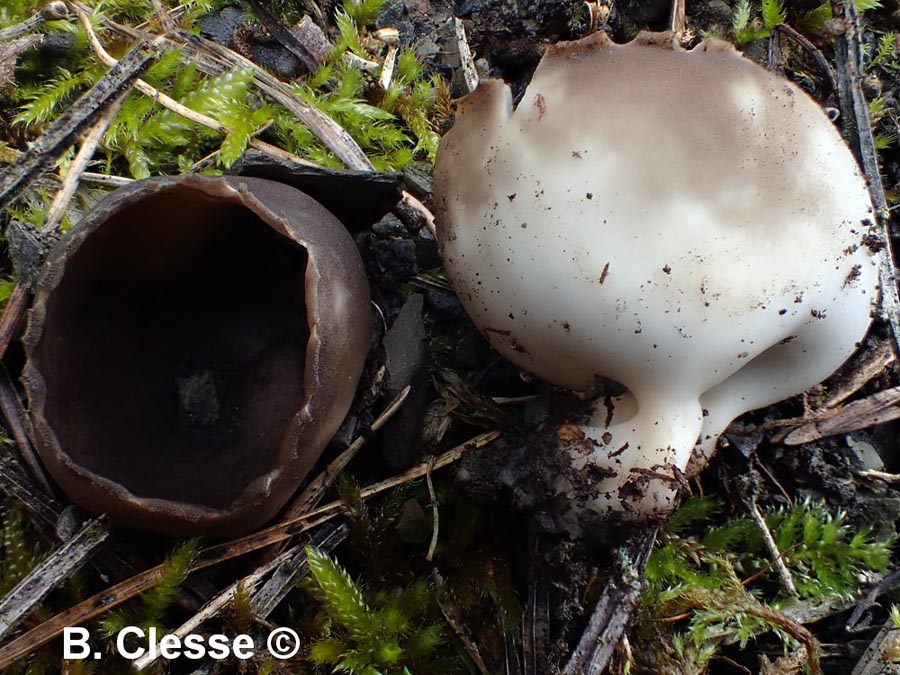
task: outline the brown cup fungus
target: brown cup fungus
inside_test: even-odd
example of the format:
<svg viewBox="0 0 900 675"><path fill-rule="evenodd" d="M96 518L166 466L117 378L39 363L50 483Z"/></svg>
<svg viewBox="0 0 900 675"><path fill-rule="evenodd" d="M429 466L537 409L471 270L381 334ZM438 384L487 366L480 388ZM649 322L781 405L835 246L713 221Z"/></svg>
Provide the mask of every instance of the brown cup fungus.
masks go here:
<svg viewBox="0 0 900 675"><path fill-rule="evenodd" d="M855 349L867 330L878 293L876 259L867 246L873 213L865 181L834 125L815 102L795 85L740 56L729 44L710 39L685 52L666 34L643 34L627 45L616 45L600 33L581 41L549 47L515 111L508 86L489 80L461 104L456 124L442 140L434 175L439 244L446 269L467 311L495 348L520 367L564 388L590 393L600 377L614 380L628 390L624 396L597 400L592 418L561 442L573 469L556 483L579 510L640 519L669 512L685 475L702 468L723 429L738 415L800 393L831 375Z"/></svg>
<svg viewBox="0 0 900 675"><path fill-rule="evenodd" d="M28 359L23 376L30 402L40 455L51 475L75 503L132 527L171 534L229 536L255 528L273 517L301 483L346 415L364 364L371 328L368 283L352 237L332 214L302 191L271 181L252 178L186 176L139 181L108 196L55 248L38 283L26 343Z"/></svg>

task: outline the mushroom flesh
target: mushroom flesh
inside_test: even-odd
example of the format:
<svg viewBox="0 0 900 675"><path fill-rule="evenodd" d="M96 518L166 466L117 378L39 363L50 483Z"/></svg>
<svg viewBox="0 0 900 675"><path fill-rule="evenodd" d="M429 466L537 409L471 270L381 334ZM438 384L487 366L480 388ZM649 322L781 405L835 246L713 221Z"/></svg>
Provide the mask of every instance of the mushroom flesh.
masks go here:
<svg viewBox="0 0 900 675"><path fill-rule="evenodd" d="M346 415L363 368L371 329L368 283L352 237L332 214L301 191L272 181L253 178L181 176L140 181L114 192L97 206L53 250L38 284L26 342L28 359L23 376L30 402L40 455L52 477L75 503L125 525L176 535L232 536L263 524L283 506L312 467Z"/></svg>
<svg viewBox="0 0 900 675"><path fill-rule="evenodd" d="M455 125L443 138L434 175L439 244L446 270L470 316L494 347L514 363L556 385L580 392L594 392L599 377L614 380L627 390L621 397L597 399L592 416L564 445L573 470L557 482L580 510L634 519L668 513L685 472L698 471L709 457L718 436L736 416L802 392L832 374L864 338L878 293L876 260L870 247L873 212L865 181L851 153L821 108L797 86L744 58L727 43L708 38L686 52L667 34L644 33L627 45L616 45L600 32L583 40L549 47L516 109L505 83L489 79L460 104Z"/></svg>

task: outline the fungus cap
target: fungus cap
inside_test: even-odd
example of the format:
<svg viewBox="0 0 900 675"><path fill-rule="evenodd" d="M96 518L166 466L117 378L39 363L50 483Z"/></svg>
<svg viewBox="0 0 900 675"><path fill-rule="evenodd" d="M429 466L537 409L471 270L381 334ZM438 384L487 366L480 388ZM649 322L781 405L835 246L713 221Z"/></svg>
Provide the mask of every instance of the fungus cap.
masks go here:
<svg viewBox="0 0 900 675"><path fill-rule="evenodd" d="M96 206L54 249L39 281L25 343L28 360L23 374L41 458L54 479L75 503L128 526L176 535L234 536L265 523L285 504L321 454L350 407L365 360L371 328L368 283L352 237L330 212L301 191L266 179L186 176L142 180L117 190Z"/></svg>
<svg viewBox="0 0 900 675"><path fill-rule="evenodd" d="M850 152L821 108L797 86L745 59L728 44L709 38L690 51L680 49L669 34L643 34L627 45L615 45L601 34L549 48L515 111L508 86L491 79L461 103L456 123L442 140L434 173L439 247L448 273L470 316L498 351L522 368L560 386L589 393L600 376L623 384L628 394L608 405L598 402L584 440L569 445L574 471L563 486L572 498L597 513L626 512L640 517L667 512L698 440L693 470L703 466L717 437L735 416L802 392L836 370L866 333L877 292L877 262L866 244L873 214L866 184Z"/></svg>

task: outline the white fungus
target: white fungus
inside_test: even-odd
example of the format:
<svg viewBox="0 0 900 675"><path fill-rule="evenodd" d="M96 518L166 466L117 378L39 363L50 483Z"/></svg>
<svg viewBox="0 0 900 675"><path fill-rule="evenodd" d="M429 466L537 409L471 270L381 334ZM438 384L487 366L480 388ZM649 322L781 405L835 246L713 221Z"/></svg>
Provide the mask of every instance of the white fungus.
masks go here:
<svg viewBox="0 0 900 675"><path fill-rule="evenodd" d="M469 314L494 347L517 365L556 385L580 392L593 392L600 377L618 381L628 392L615 400L599 398L581 440L563 442L578 480L560 478L560 488L580 506L604 515L614 512L638 518L669 512L685 472L703 467L720 433L736 416L802 392L832 374L864 338L878 293L876 260L870 248L872 208L864 179L841 137L820 107L798 87L742 57L729 44L707 38L691 51L681 50L668 34L643 34L627 45L614 45L602 34L549 48L516 110L508 86L490 79L461 103L456 124L442 140L434 175L439 242L446 269Z"/></svg>

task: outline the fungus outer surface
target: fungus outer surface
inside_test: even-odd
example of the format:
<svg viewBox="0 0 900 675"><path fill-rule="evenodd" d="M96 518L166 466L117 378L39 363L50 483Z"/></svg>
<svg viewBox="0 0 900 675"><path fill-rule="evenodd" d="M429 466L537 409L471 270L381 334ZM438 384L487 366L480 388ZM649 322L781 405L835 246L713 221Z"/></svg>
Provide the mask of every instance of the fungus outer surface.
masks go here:
<svg viewBox="0 0 900 675"><path fill-rule="evenodd" d="M744 58L726 43L708 39L689 52L673 46L668 34L644 34L624 46L599 35L549 48L515 111L508 86L489 80L461 104L456 124L442 140L434 175L439 244L447 272L469 314L495 348L520 367L562 387L589 393L600 376L617 381L629 391L609 408L599 401L585 440L570 447L575 472L564 488L581 505L598 513L623 512L639 517L667 512L698 439L696 469L706 461L718 435L738 414L795 395L826 378L852 353L866 332L877 293L877 262L865 245L873 214L866 184L851 154L821 108L799 88Z"/></svg>
<svg viewBox="0 0 900 675"><path fill-rule="evenodd" d="M39 452L52 476L76 503L128 525L175 534L229 535L263 524L283 505L318 458L350 407L367 350L370 325L367 282L351 236L330 213L296 189L260 179L185 177L144 181L118 191L98 205L53 253L39 285L26 341L29 359L24 376L37 432Z"/></svg>

